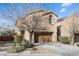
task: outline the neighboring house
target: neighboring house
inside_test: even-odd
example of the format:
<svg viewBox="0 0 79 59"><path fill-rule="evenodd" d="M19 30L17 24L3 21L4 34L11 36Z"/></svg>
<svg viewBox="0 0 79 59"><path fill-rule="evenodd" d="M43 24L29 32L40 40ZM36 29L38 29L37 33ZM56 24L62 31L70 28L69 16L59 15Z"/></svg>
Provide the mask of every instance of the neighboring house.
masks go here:
<svg viewBox="0 0 79 59"><path fill-rule="evenodd" d="M47 42L57 42L57 17L58 17L54 12L41 10L36 10L31 12L29 12L26 16L25 15L26 19L32 19L33 21L33 16L39 16L43 17L41 18L45 20L44 21L43 24L47 24L47 25L44 30L44 28L43 28L36 30L35 29L32 39L33 37L32 42L34 43ZM15 31L19 36L21 33L21 31L19 29L18 24L20 25L22 24L19 24L21 22L18 20L15 27ZM24 34L23 36L25 37L23 38L29 41L30 39L30 33L26 30L25 29ZM23 18L18 18L21 19ZM42 20L41 19L41 21L42 21Z"/></svg>
<svg viewBox="0 0 79 59"><path fill-rule="evenodd" d="M63 17L63 21L59 21L58 24L58 26L62 26L60 28L60 36L63 37L71 37L71 38L74 42L78 42L79 40L79 15L75 14L72 15L64 18Z"/></svg>

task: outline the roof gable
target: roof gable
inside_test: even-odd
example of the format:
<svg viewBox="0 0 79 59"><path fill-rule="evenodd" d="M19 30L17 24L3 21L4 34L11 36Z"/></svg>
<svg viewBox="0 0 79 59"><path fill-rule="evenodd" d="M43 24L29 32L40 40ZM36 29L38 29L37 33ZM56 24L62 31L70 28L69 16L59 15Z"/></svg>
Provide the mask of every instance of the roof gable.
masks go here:
<svg viewBox="0 0 79 59"><path fill-rule="evenodd" d="M58 17L54 12L50 11L46 12L42 15L45 16L43 15L53 14Z"/></svg>
<svg viewBox="0 0 79 59"><path fill-rule="evenodd" d="M31 11L26 14L28 15L40 12L46 12L44 10L40 9L32 11Z"/></svg>

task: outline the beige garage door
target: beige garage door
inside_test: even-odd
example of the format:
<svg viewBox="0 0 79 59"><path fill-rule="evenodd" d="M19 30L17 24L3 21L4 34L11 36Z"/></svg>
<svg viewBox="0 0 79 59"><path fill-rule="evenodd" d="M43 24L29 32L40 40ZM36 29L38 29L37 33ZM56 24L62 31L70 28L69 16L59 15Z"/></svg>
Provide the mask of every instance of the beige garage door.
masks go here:
<svg viewBox="0 0 79 59"><path fill-rule="evenodd" d="M35 43L42 42L52 42L52 33L35 33L34 37L35 41Z"/></svg>

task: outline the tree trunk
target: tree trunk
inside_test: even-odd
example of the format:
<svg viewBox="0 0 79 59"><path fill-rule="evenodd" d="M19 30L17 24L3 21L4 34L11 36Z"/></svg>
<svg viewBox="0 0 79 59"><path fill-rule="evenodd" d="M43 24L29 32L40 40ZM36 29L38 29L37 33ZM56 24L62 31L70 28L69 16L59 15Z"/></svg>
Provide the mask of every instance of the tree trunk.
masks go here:
<svg viewBox="0 0 79 59"><path fill-rule="evenodd" d="M32 44L32 38L33 32L34 31L30 32L30 44Z"/></svg>

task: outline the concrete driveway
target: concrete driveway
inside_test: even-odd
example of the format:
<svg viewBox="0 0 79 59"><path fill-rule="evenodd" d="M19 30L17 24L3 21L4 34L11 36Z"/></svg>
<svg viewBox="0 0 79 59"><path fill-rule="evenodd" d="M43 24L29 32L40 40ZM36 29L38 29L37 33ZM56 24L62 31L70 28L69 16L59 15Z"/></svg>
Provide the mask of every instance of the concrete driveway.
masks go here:
<svg viewBox="0 0 79 59"><path fill-rule="evenodd" d="M11 47L11 43L6 43L4 44L3 42L3 45L0 45L0 55L5 56L9 55L10 56L31 56L31 55L35 56L39 55L40 56L44 56L42 55L47 56L79 56L79 47L72 46L58 43L56 43L44 44L40 45L33 47L37 49L35 50L32 49L34 48L28 48L25 50L18 53L7 53L7 50L6 49L10 47Z"/></svg>
<svg viewBox="0 0 79 59"><path fill-rule="evenodd" d="M55 55L68 56L79 56L79 47L67 45L63 44L56 43L52 43L50 44L46 44L39 46L42 48L46 48L50 50L52 50L52 55L55 54Z"/></svg>

